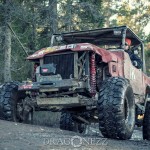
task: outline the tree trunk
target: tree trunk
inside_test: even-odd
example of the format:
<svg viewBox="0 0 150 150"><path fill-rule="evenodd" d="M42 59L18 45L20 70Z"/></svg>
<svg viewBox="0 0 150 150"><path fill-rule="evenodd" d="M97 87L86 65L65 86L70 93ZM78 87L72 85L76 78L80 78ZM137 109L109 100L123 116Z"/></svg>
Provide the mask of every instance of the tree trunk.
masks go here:
<svg viewBox="0 0 150 150"><path fill-rule="evenodd" d="M4 45L4 54L5 52L4 59L4 82L8 82L11 81L11 32L8 26L8 24L12 23L11 22L11 18L10 7L10 1L12 0L6 0L4 1L5 9L5 23L4 38L5 36Z"/></svg>
<svg viewBox="0 0 150 150"><path fill-rule="evenodd" d="M105 27L109 28L110 26L110 22L109 18L110 18L112 14L110 9L107 9L107 17L106 15L107 18L105 23ZM105 3L107 3L107 8L111 8L111 2L109 1Z"/></svg>
<svg viewBox="0 0 150 150"><path fill-rule="evenodd" d="M67 10L68 20L68 28L67 29L69 32L72 31L72 25L73 27L72 18L72 2L69 0L67 0L67 8L66 12Z"/></svg>
<svg viewBox="0 0 150 150"><path fill-rule="evenodd" d="M57 13L57 0L49 0L49 18L50 32L50 36L53 34L58 32L58 21L57 16L58 18Z"/></svg>

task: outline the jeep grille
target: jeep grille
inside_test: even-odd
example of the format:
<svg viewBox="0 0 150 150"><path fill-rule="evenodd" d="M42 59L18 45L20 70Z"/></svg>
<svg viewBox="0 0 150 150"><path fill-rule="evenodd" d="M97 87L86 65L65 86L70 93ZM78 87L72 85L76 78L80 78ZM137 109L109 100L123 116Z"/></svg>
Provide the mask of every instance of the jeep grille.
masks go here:
<svg viewBox="0 0 150 150"><path fill-rule="evenodd" d="M71 76L73 79L74 75L74 53L66 53L68 54L64 53L66 54L56 54L48 56L45 56L44 59L44 64L49 64L51 63L56 64L56 70L55 75L60 74L63 80L64 79L69 79Z"/></svg>

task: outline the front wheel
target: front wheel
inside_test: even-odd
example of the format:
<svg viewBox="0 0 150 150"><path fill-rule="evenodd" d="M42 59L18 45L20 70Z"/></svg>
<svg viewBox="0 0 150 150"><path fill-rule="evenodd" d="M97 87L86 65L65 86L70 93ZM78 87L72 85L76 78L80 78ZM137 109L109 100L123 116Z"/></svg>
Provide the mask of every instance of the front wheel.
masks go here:
<svg viewBox="0 0 150 150"><path fill-rule="evenodd" d="M18 89L18 85L12 82L11 83L7 83L3 85L1 89L0 100L0 118L5 120L12 121L18 121L19 118L17 116L17 108L18 92L17 94Z"/></svg>
<svg viewBox="0 0 150 150"><path fill-rule="evenodd" d="M127 80L123 78L119 77L112 77L104 81L104 82L100 90L99 95L98 103L97 108L98 106L99 120L99 128L103 136L108 138L121 139L130 139L132 135L134 129L135 121L135 103L133 91L131 86Z"/></svg>
<svg viewBox="0 0 150 150"><path fill-rule="evenodd" d="M19 98L21 93L18 92L18 85L16 83L12 82L9 83L7 83L2 86L0 97L0 119L11 121L20 122L28 123L32 123L33 117L33 112L31 107L27 105L23 104L23 100Z"/></svg>

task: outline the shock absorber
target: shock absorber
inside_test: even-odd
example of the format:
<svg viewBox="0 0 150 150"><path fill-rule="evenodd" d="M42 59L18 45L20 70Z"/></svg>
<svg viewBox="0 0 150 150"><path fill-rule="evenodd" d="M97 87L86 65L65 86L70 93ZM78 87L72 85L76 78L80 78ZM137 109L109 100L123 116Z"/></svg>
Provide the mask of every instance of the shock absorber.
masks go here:
<svg viewBox="0 0 150 150"><path fill-rule="evenodd" d="M96 68L95 57L95 53L92 53L90 59L90 92L93 98L96 94Z"/></svg>

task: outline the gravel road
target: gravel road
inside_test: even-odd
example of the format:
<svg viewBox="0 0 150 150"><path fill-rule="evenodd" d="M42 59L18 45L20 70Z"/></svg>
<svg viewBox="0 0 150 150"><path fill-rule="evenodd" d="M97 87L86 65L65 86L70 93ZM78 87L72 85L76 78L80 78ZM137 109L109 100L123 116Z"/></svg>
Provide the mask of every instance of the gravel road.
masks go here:
<svg viewBox="0 0 150 150"><path fill-rule="evenodd" d="M60 130L59 128L55 128L36 125L32 125L16 123L7 121L0 120L0 150L54 150L150 150L150 142L148 141L143 141L141 137L142 131L141 133L141 129L136 129L131 140L116 140L106 139L101 136L97 131L97 127L91 126L88 127L86 134L83 135L72 132Z"/></svg>

